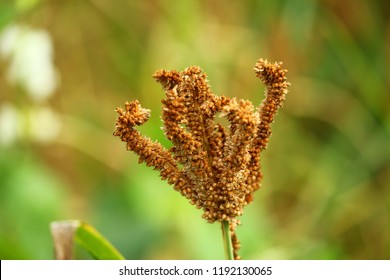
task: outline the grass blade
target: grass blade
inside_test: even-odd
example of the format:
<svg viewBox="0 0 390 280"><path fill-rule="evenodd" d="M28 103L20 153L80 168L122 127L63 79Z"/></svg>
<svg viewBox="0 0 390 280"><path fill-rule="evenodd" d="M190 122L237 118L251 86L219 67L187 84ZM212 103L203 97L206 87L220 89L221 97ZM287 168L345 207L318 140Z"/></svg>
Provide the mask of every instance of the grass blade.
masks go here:
<svg viewBox="0 0 390 280"><path fill-rule="evenodd" d="M101 234L92 226L85 222L81 222L75 234L75 241L81 246L88 251L91 255L97 259L102 260L123 260L125 259L113 245Z"/></svg>

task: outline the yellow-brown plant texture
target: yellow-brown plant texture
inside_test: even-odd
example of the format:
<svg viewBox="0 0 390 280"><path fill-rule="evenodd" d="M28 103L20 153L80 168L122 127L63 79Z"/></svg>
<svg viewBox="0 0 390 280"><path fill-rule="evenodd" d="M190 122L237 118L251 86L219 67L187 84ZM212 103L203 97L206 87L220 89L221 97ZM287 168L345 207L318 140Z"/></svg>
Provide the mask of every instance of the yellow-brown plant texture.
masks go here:
<svg viewBox="0 0 390 280"><path fill-rule="evenodd" d="M141 134L136 128L146 122L150 116L150 110L142 108L138 100L125 103L125 108L116 108L117 116L114 134L127 144L127 149L136 153L139 157L140 162L144 162L160 172L160 176L198 208L203 210L202 217L211 223L218 221L229 221L235 259L239 259L238 252L240 244L234 230L239 223L238 217L243 214L243 208L254 199L252 193L259 188L262 177L260 169L260 152L266 148L271 132L270 126L278 109L282 106L289 84L286 77L287 70L282 68L282 62L271 63L260 58L254 66L255 75L266 85L265 98L256 109L250 101L214 95L209 86L206 75L198 66L191 66L181 72L175 71L159 70L153 76L161 85L167 96L163 100L162 114L163 128L165 134L174 146L169 149ZM218 117L225 117L230 124L227 128L214 120Z"/></svg>

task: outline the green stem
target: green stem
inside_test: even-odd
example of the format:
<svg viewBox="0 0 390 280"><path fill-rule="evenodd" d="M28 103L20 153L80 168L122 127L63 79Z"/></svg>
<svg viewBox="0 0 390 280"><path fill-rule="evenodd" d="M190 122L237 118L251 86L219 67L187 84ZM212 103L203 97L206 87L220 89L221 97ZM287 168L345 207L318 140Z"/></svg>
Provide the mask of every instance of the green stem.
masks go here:
<svg viewBox="0 0 390 280"><path fill-rule="evenodd" d="M227 260L234 260L234 259L231 236L230 231L229 222L227 221L222 221L221 224L222 229L223 239L225 254Z"/></svg>

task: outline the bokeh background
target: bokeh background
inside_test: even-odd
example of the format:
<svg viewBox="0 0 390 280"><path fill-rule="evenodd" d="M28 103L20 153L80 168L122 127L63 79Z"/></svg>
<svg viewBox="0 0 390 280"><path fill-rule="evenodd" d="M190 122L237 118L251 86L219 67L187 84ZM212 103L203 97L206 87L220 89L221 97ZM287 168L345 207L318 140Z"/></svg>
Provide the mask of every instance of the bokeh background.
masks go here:
<svg viewBox="0 0 390 280"><path fill-rule="evenodd" d="M210 1L203 0L169 1L128 1L88 0L82 1L0 0L0 259L53 259L53 250L49 227L51 220L82 219L97 227L128 259L224 259L219 224L206 224L200 212L158 177L158 172L137 163L137 156L125 150L125 145L112 135L116 115L114 110L128 100L139 99L143 106L152 110L152 117L141 129L144 134L169 146L160 128L160 101L165 94L151 76L159 68L182 70L189 65L198 65L207 73L214 93L248 99L257 105L262 101L264 87L251 70L259 57L284 62L291 85L284 107L277 116L269 146L262 154L263 186L255 195L254 203L246 207L237 232L242 244L241 255L243 259L390 259L390 8L389 1L338 0ZM76 256L82 259L90 257L79 248Z"/></svg>

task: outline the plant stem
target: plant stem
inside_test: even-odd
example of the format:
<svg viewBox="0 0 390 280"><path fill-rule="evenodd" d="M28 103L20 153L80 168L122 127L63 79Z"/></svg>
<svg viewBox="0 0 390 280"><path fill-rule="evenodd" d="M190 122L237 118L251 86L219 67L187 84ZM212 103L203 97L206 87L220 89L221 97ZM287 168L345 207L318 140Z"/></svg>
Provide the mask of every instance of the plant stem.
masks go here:
<svg viewBox="0 0 390 280"><path fill-rule="evenodd" d="M222 229L223 239L225 254L227 260L234 260L234 259L231 236L230 231L229 222L227 221L222 221L221 224Z"/></svg>

